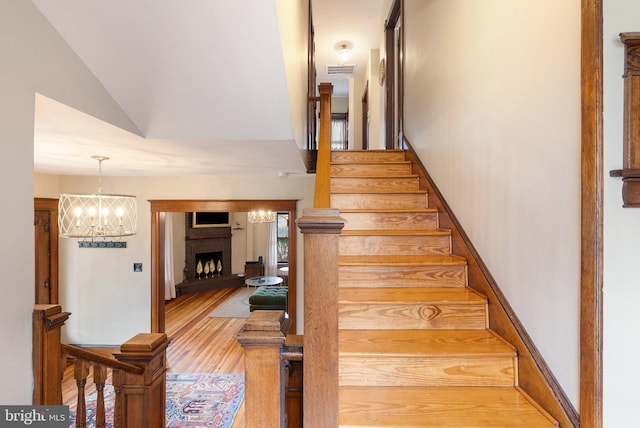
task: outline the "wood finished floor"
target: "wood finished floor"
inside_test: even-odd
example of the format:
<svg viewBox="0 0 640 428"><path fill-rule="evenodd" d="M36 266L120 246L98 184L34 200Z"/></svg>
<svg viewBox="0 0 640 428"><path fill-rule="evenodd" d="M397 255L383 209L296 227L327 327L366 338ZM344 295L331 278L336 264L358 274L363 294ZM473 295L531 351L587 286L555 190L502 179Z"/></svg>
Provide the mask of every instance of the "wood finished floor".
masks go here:
<svg viewBox="0 0 640 428"><path fill-rule="evenodd" d="M167 303L165 308L166 320L166 331L171 341L167 351L168 371L184 373L222 373L227 374L244 373L243 351L236 338L246 319L238 318L212 318L208 315L232 295L235 289L224 289L181 296ZM73 378L73 369L70 365L65 371L63 382L63 404L73 404L77 399L75 382ZM244 403L242 403L231 428L245 428ZM87 391L94 389L92 380L88 378Z"/></svg>

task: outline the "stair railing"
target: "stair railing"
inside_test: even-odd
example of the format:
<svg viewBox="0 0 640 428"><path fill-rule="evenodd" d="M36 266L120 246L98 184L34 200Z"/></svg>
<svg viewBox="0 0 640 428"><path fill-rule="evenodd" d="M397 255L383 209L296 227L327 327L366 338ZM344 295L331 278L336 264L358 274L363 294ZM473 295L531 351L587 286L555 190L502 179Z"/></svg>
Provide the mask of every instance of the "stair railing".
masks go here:
<svg viewBox="0 0 640 428"><path fill-rule="evenodd" d="M319 87L320 99L320 121L318 141L318 151L316 169L316 178L314 200L314 208L330 208L330 156L331 134L331 99L333 87L331 83L320 83Z"/></svg>
<svg viewBox="0 0 640 428"><path fill-rule="evenodd" d="M320 98L320 127L314 202L314 208L304 210L303 216L296 220L304 239L304 336L295 336L297 341L295 346L290 345L294 338L287 339L288 321L283 311L256 311L251 313L237 339L245 350L245 422L248 427L259 426L279 427L303 426L307 428L335 428L338 424L338 239L345 222L339 215L338 210L330 209L330 164L331 104L332 84L322 82L319 86ZM300 409L300 391L302 396L302 404Z"/></svg>
<svg viewBox="0 0 640 428"><path fill-rule="evenodd" d="M331 132L331 104L332 84L322 82L319 86L320 98L320 123L318 156L314 202L314 208L304 210L302 217L297 220L297 224L304 236L304 310L303 409L304 428L332 428L338 426L338 263L339 237L345 222L339 215L339 211L331 208L330 190Z"/></svg>
<svg viewBox="0 0 640 428"><path fill-rule="evenodd" d="M115 394L113 427L143 426L156 428L165 427L166 411L166 392L165 388L167 335L163 333L142 333L135 336L120 346L119 352L114 353L112 357L88 349L60 343L61 328L70 314L62 311L60 305L36 305L33 315L34 383L33 405L63 405L61 384L67 357L74 362L74 376L78 390L78 398L76 410L76 427L86 427L86 402L85 393L90 367L93 367L93 378L96 390L96 427L105 426L104 388L107 378L107 370L111 369Z"/></svg>

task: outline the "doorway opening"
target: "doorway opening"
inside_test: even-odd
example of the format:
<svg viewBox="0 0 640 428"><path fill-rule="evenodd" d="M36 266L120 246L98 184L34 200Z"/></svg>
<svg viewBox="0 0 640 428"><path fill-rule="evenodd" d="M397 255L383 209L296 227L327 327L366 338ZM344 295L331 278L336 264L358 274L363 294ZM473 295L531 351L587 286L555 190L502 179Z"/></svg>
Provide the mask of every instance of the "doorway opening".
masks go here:
<svg viewBox="0 0 640 428"><path fill-rule="evenodd" d="M175 212L247 212L260 209L287 213L289 220L295 220L296 214L297 200L151 200L151 264L151 332L165 332L165 312L164 287L161 279L165 277L165 247L164 224L166 220L166 213ZM296 227L288 227L288 234L288 313L291 320L291 331L296 331L296 322L297 310L296 306L297 292L296 276L297 272L296 259Z"/></svg>

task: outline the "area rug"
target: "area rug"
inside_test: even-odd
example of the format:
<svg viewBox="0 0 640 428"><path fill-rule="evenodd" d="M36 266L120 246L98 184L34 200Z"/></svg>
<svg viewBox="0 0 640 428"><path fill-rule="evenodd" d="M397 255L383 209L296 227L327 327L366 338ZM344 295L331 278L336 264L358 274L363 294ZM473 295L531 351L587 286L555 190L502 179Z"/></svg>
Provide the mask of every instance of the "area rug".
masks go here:
<svg viewBox="0 0 640 428"><path fill-rule="evenodd" d="M187 427L230 428L244 397L244 376L240 374L211 374L167 373L166 392L166 426L173 428ZM115 393L111 384L107 384L104 389L105 395L106 427L113 427L113 418ZM95 427L95 407L96 397L95 392L86 397L87 419L87 427ZM75 404L70 407L70 427L75 427L75 412L76 408Z"/></svg>
<svg viewBox="0 0 640 428"><path fill-rule="evenodd" d="M249 318L250 312L249 297L257 290L253 287L244 287L240 288L220 306L211 313L210 317L233 318Z"/></svg>

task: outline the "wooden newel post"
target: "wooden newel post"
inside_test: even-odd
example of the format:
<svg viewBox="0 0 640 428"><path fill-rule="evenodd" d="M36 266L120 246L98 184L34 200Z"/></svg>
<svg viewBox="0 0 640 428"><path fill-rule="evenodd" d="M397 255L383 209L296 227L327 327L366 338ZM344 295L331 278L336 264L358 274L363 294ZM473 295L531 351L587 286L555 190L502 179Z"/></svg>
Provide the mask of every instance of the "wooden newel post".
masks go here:
<svg viewBox="0 0 640 428"><path fill-rule="evenodd" d="M120 352L114 354L115 358L120 361L136 365L144 368L144 373L138 374L117 370L113 370L113 384L116 392L115 415L116 427L127 428L161 428L165 427L166 411L166 394L165 390L166 376L166 348L169 342L165 333L140 333L121 345Z"/></svg>
<svg viewBox="0 0 640 428"><path fill-rule="evenodd" d="M62 312L60 305L40 304L34 306L32 321L33 373L34 378L33 405L62 405L62 399L61 382L64 368L61 347L61 328L69 317L70 312Z"/></svg>
<svg viewBox="0 0 640 428"><path fill-rule="evenodd" d="M245 352L244 360L245 368L245 418L247 427L285 427L285 404L284 363L281 358L281 354L289 325L288 319L286 319L284 311L263 311L259 310L251 313L238 336L238 340Z"/></svg>
<svg viewBox="0 0 640 428"><path fill-rule="evenodd" d="M338 262L339 236L346 220L339 217L339 211L332 209L306 209L296 223L304 235L304 276L305 280L304 295L304 338L303 381L304 385L303 408L304 428L333 428L338 426Z"/></svg>
<svg viewBox="0 0 640 428"><path fill-rule="evenodd" d="M318 150L316 170L316 179L314 195L314 208L330 208L330 178L331 138L331 116L332 112L331 99L333 88L331 83L322 83L319 85L320 101L320 124L318 144Z"/></svg>

